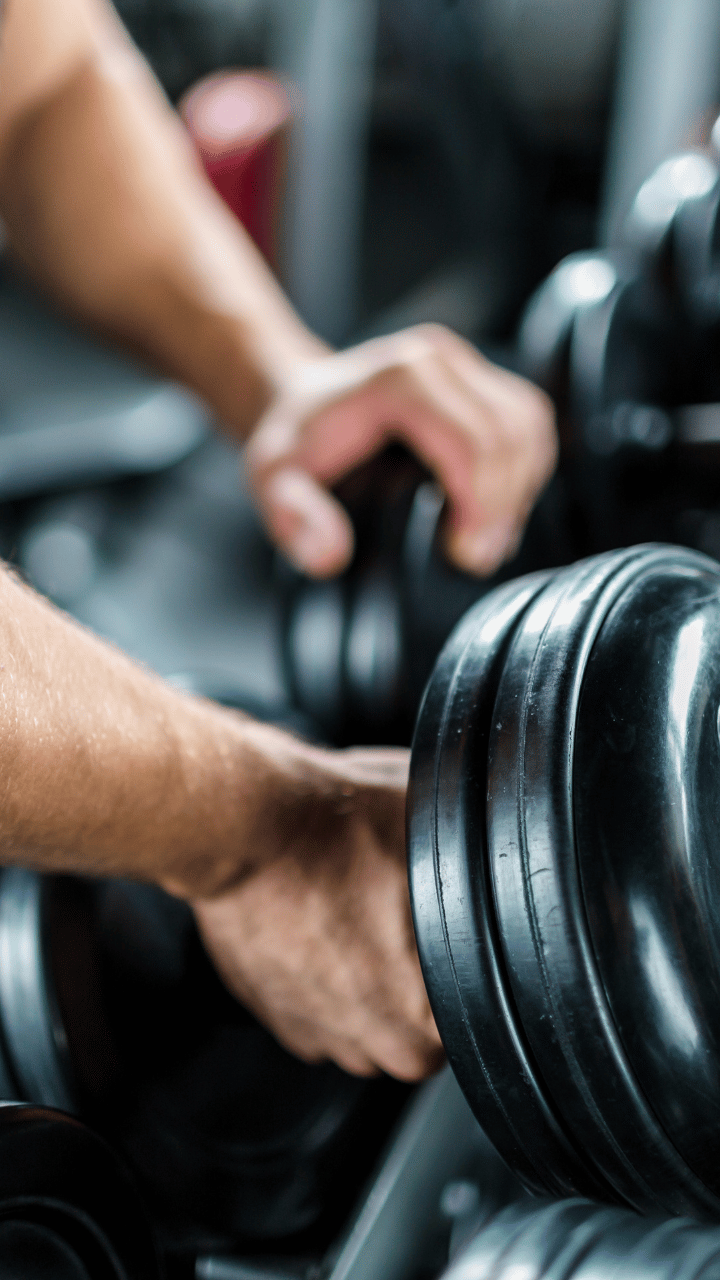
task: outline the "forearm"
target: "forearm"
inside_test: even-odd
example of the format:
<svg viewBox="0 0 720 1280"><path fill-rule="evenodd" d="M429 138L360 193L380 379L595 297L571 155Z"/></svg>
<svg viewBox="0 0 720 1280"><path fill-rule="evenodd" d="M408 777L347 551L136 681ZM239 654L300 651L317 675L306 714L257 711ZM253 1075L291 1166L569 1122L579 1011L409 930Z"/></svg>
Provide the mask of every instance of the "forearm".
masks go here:
<svg viewBox="0 0 720 1280"><path fill-rule="evenodd" d="M248 430L273 396L289 366L322 350L295 315L260 255L206 181L179 122L147 68L110 14L95 0L69 0L85 23L85 34L67 59L64 73L48 83L47 92L22 95L9 74L4 98L0 79L0 205L12 246L41 284L84 319L116 335L195 388L240 435ZM22 49L22 24L33 23L28 8L44 9L47 0L10 0L3 37L7 51ZM35 14L34 30L44 14Z"/></svg>
<svg viewBox="0 0 720 1280"><path fill-rule="evenodd" d="M268 849L282 846L283 823L293 830L322 787L313 752L287 735L204 701L179 693L77 625L16 580L6 569L0 569L0 863L27 863L43 869L129 876L154 881L187 897L210 896L234 884L261 865Z"/></svg>

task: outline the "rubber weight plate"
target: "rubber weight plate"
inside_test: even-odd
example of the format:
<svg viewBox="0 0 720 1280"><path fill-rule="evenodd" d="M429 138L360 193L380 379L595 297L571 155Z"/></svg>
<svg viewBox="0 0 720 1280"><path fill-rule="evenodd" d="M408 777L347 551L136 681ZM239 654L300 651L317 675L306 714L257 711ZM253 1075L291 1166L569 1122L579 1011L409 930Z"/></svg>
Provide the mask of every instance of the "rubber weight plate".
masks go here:
<svg viewBox="0 0 720 1280"><path fill-rule="evenodd" d="M678 284L689 313L701 325L715 325L720 315L720 179L708 192L684 203L678 212L676 231L676 268Z"/></svg>
<svg viewBox="0 0 720 1280"><path fill-rule="evenodd" d="M13 1075L24 1100L71 1107L119 1150L132 1169L167 1248L180 1253L202 1247L228 1251L239 1237L270 1239L313 1228L320 1219L332 1223L345 1214L406 1094L402 1086L387 1079L368 1081L347 1075L330 1063L307 1065L287 1052L225 990L203 950L188 907L153 887L117 881L89 882L13 868L0 877L0 1025Z"/></svg>
<svg viewBox="0 0 720 1280"><path fill-rule="evenodd" d="M110 1149L81 1124L59 1113L40 1108L12 1104L0 1108L0 1280L102 1280L159 1280L160 1272L152 1237L134 1187Z"/></svg>
<svg viewBox="0 0 720 1280"><path fill-rule="evenodd" d="M442 1280L532 1280L717 1280L720 1276L720 1229L681 1219L658 1221L643 1219L628 1210L604 1208L580 1199L532 1206L526 1202L513 1205L499 1213L452 1262Z"/></svg>
<svg viewBox="0 0 720 1280"><path fill-rule="evenodd" d="M489 747L487 820L489 858L503 954L519 1015L544 1083L557 1110L591 1162L618 1196L640 1209L718 1216L720 1201L691 1169L667 1136L631 1068L609 1004L589 933L576 856L573 805L573 758L579 698L587 662L605 618L629 584L661 565L681 573L701 566L706 573L712 561L678 549L649 546L596 558L559 574L530 607L516 629L498 688Z"/></svg>
<svg viewBox="0 0 720 1280"><path fill-rule="evenodd" d="M678 226L684 207L707 195L718 183L718 165L706 155L695 151L687 151L675 155L662 162L640 187L622 230L621 239L623 244L639 253L645 260L643 265L646 275L654 269L660 275L671 278L666 283L675 284L674 260Z"/></svg>
<svg viewBox="0 0 720 1280"><path fill-rule="evenodd" d="M717 1013L720 1002L720 752L718 710L720 706L720 566L673 553L651 564L621 593L602 625L587 663L577 718L573 786L577 849L591 940L613 1016L634 1071L657 1116L693 1171L720 1197L720 1030Z"/></svg>
<svg viewBox="0 0 720 1280"><path fill-rule="evenodd" d="M609 456L621 445L631 444L660 447L668 442L663 436L654 446L652 439L634 438L624 415L616 411L623 406L644 406L672 403L676 392L677 338L663 293L651 279L637 278L627 268L624 276L618 267L618 284L606 298L578 312L572 331L569 364L570 410L575 421L582 424L584 442L592 453Z"/></svg>
<svg viewBox="0 0 720 1280"><path fill-rule="evenodd" d="M531 1188L608 1193L569 1139L550 1104L517 1019L502 962L487 871L484 822L485 766L495 691L509 641L520 618L548 581L547 575L536 575L498 589L471 610L445 647L426 692L413 743L409 804L409 858L411 895L419 952L431 1003L449 1059L474 1112L499 1151Z"/></svg>
<svg viewBox="0 0 720 1280"><path fill-rule="evenodd" d="M573 253L560 262L531 298L524 315L518 337L518 351L522 373L545 388L557 400L566 395L567 369L572 331L578 313L585 308L600 304L609 298L619 283L618 266L611 255L595 252Z"/></svg>

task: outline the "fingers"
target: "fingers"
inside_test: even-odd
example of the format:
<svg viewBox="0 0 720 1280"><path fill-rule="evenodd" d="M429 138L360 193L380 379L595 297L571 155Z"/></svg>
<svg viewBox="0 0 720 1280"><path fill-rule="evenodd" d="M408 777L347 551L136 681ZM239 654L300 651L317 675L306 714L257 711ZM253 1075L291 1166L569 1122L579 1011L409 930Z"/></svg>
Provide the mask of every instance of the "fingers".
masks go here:
<svg viewBox="0 0 720 1280"><path fill-rule="evenodd" d="M342 571L351 560L354 544L352 525L342 505L311 475L296 466L286 466L268 473L256 491L259 506L270 534L277 546L300 571L319 578L331 576Z"/></svg>
<svg viewBox="0 0 720 1280"><path fill-rule="evenodd" d="M287 1015L278 1019L273 1029L278 1040L291 1052L310 1063L331 1060L350 1074L371 1077L383 1072L409 1084L419 1081L436 1072L445 1062L444 1051L428 1005L425 1024L420 1032L417 1025L410 1026L403 1022L394 1028L381 1019L374 1023L371 1019L358 1026L355 1032L338 1033L330 1027L324 1027Z"/></svg>
<svg viewBox="0 0 720 1280"><path fill-rule="evenodd" d="M511 430L492 398L479 399L474 387L463 374L463 368L431 358L411 371L418 406L410 428L403 428L403 434L422 455L435 473L448 498L447 549L452 559L462 568L480 574L491 574L516 548L528 511L541 480L531 454L531 443L522 431Z"/></svg>
<svg viewBox="0 0 720 1280"><path fill-rule="evenodd" d="M278 1020L276 1025L271 1028L279 1042L291 1053L310 1064L317 1064L330 1060L350 1074L365 1077L377 1076L381 1069L356 1041L333 1034L332 1030L324 1030L303 1019L286 1015Z"/></svg>
<svg viewBox="0 0 720 1280"><path fill-rule="evenodd" d="M326 488L373 454L391 437L400 437L434 471L448 498L447 551L461 568L484 575L492 572L515 551L532 505L554 469L557 447L551 403L537 388L486 361L471 345L439 326L423 326L332 356L307 368L293 390L268 413L248 445L247 460L250 481L272 536L296 565L314 576L326 576L342 569L353 552L352 530L346 513Z"/></svg>
<svg viewBox="0 0 720 1280"><path fill-rule="evenodd" d="M257 918L263 907L261 898L254 903L255 941L248 948L247 914L217 902L195 907L206 946L227 986L290 1052L310 1063L331 1060L353 1075L372 1076L382 1071L408 1083L421 1080L438 1070L445 1057L427 1000L417 959L387 954L368 964L367 938L358 946L346 935L340 945L324 945L311 928L312 904L302 897L298 913L269 911L271 936ZM365 980L359 984L353 978L364 968ZM296 964L293 957L302 954L302 964Z"/></svg>
<svg viewBox="0 0 720 1280"><path fill-rule="evenodd" d="M330 357L322 363L328 377L321 387L309 372L306 385L301 385L294 394L275 404L256 429L246 446L245 461L248 479L257 506L273 541L300 571L320 579L342 572L352 557L355 542L352 525L343 506L329 491L328 480L332 478L322 464L320 436L332 438L333 422L325 421L329 395L338 378L333 364L334 358ZM345 378L340 398L348 410L344 426L350 423L358 439L349 446L347 432L334 434L333 447L342 453L343 462L337 469L338 478L372 452L348 402L350 385Z"/></svg>
<svg viewBox="0 0 720 1280"><path fill-rule="evenodd" d="M412 1083L426 1078L440 1069L445 1060L444 1050L428 1005L422 1018L409 1020L401 1016L394 1024L390 1017L357 1019L355 1025L339 1031L334 1027L304 1020L287 1013L268 1013L267 1008L257 1008L256 1013L272 1030L278 1040L292 1053L310 1063L331 1060L350 1074L369 1077L384 1072L403 1082Z"/></svg>
<svg viewBox="0 0 720 1280"><path fill-rule="evenodd" d="M406 1004L401 1010L396 1004L394 1019L388 1010L382 1018L369 1018L362 1029L362 1046L378 1068L397 1079L410 1083L421 1080L437 1071L445 1060L444 1050L427 1000L418 965L417 973L403 983ZM415 1007L410 1011L412 993L416 996Z"/></svg>
<svg viewBox="0 0 720 1280"><path fill-rule="evenodd" d="M397 815L400 822L404 824L404 807L410 767L410 750L406 748L390 747L356 748L337 751L323 750L323 764L331 772L337 769L338 775L347 784L372 788L374 796L379 800L387 792L395 795L397 799Z"/></svg>
<svg viewBox="0 0 720 1280"><path fill-rule="evenodd" d="M416 1042L402 1035L395 1041L381 1034L371 1050L367 1051L365 1042L308 1027L288 1018L282 1019L272 1028L276 1037L289 1052L309 1063L314 1064L329 1060L350 1074L363 1077L372 1077L384 1073L406 1083L418 1082L437 1072L446 1061L441 1041L436 1033Z"/></svg>
<svg viewBox="0 0 720 1280"><path fill-rule="evenodd" d="M473 347L448 331L433 327L429 331L429 348L424 358L417 358L407 372L407 400L415 399L419 407L404 434L410 444L419 449L436 474L450 501L446 546L451 557L461 568L478 573L489 574L516 551L531 507L555 468L557 446L552 406L545 395L524 380L490 364Z"/></svg>

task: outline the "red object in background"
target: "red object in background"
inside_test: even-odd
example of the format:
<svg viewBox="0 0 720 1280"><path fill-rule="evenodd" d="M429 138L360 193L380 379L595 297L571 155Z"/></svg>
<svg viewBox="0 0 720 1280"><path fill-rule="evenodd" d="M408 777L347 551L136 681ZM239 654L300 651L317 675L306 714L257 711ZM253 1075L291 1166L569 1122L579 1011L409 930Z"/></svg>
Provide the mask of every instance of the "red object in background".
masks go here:
<svg viewBox="0 0 720 1280"><path fill-rule="evenodd" d="M280 79L267 72L221 71L201 80L183 98L179 105L179 111L195 143L207 175L217 191L240 220L270 263L276 264L280 203L285 177L288 129L293 114L289 91Z"/></svg>

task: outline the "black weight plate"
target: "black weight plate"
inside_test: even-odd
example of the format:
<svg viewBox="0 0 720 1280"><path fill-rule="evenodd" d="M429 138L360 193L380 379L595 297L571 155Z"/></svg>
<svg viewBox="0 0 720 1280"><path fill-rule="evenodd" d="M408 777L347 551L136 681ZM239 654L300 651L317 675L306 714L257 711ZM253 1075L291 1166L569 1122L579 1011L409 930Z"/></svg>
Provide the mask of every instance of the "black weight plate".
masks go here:
<svg viewBox="0 0 720 1280"><path fill-rule="evenodd" d="M450 1062L477 1118L502 1155L531 1188L565 1193L578 1188L609 1192L590 1172L562 1129L539 1081L515 1012L501 960L487 873L484 822L487 745L496 687L509 640L519 619L548 580L547 575L535 575L498 589L474 607L457 628L438 661L423 702L414 738L408 808L410 886L418 948L431 1003Z"/></svg>
<svg viewBox="0 0 720 1280"><path fill-rule="evenodd" d="M693 200L686 201L677 214L675 236L675 267L678 288L689 312L701 324L716 323L720 315L720 198L720 180L709 192Z"/></svg>
<svg viewBox="0 0 720 1280"><path fill-rule="evenodd" d="M345 638L343 675L346 692L348 715L364 737L392 739L402 713L405 669L398 585L393 565L379 562L359 574L348 604Z"/></svg>
<svg viewBox="0 0 720 1280"><path fill-rule="evenodd" d="M454 628L467 611L494 586L498 585L498 579L480 579L455 567L448 559L443 546L443 537L445 500L443 492L435 482L426 481L418 487L408 517L403 540L398 584L402 613L403 660L406 670L407 688L414 719L436 659ZM518 577L521 571L506 576Z"/></svg>
<svg viewBox="0 0 720 1280"><path fill-rule="evenodd" d="M348 743L409 740L417 701L409 712L409 663L405 660L401 573L405 529L418 485L427 479L427 473L404 447L395 443L347 477L337 488L338 499L346 506L355 530L355 552L349 568L332 583L318 583L284 568L280 576L285 600L284 653L287 684L298 705L336 746Z"/></svg>
<svg viewBox="0 0 720 1280"><path fill-rule="evenodd" d="M11 1220L7 1222L0 1221L0 1280L91 1280L88 1271L75 1249L68 1245L59 1234L43 1224Z"/></svg>
<svg viewBox="0 0 720 1280"><path fill-rule="evenodd" d="M674 375L673 360L673 328L660 292L650 281L634 277L630 265L618 263L618 282L614 290L603 300L578 312L572 329L570 357L571 410L576 421L582 423L587 445L597 453L611 452L612 440L605 438L603 416L619 404L642 405L665 404L672 395Z"/></svg>
<svg viewBox="0 0 720 1280"><path fill-rule="evenodd" d="M720 1229L681 1219L657 1221L643 1219L626 1209L609 1209L581 1200L566 1200L558 1203L532 1204L522 1202L509 1206L491 1220L453 1261L442 1280L556 1280L717 1280L720 1276Z"/></svg>
<svg viewBox="0 0 720 1280"><path fill-rule="evenodd" d="M343 1073L332 1063L306 1064L287 1052L224 988L201 945L189 908L152 887L108 880L97 884L92 904L104 1013L116 1046L120 1070L113 1087L96 1102L97 1125L124 1153L166 1234L179 1249L210 1241L216 1249L231 1249L234 1237L275 1238L313 1227L323 1210L335 1214L337 1203L383 1135L383 1120L392 1106L387 1080L367 1081ZM60 1001L74 1054L78 1061L77 989Z"/></svg>
<svg viewBox="0 0 720 1280"><path fill-rule="evenodd" d="M48 954L43 905L49 881L22 867L3 870L0 880L0 1023L9 1061L22 1098L65 1111L76 1111L76 1100L66 1038L53 996L47 982Z"/></svg>
<svg viewBox="0 0 720 1280"><path fill-rule="evenodd" d="M692 1172L667 1137L648 1104L629 1065L607 1001L589 937L575 853L572 802L572 769L576 718L582 678L590 650L604 618L627 583L672 556L678 564L698 562L693 554L674 549L646 547L599 557L559 574L531 607L517 627L498 688L489 752L488 823L489 857L502 946L519 1014L550 1097L589 1159L620 1196L639 1209L718 1216L720 1202Z"/></svg>
<svg viewBox="0 0 720 1280"><path fill-rule="evenodd" d="M451 565L444 548L444 496L435 483L426 482L418 487L405 529L400 572L397 585L400 593L402 621L402 657L407 690L414 719L435 663L448 637L467 611L492 590L507 582L528 574L564 566L582 553L566 487L560 476L555 476L543 493L530 518L519 549L492 577L480 579Z"/></svg>
<svg viewBox="0 0 720 1280"><path fill-rule="evenodd" d="M92 882L20 871L9 873L0 896L0 926L4 918L12 944L4 952L0 928L0 956L10 960L9 972L0 972L0 1006L16 1076L28 1100L38 1101L31 1091L63 1088L78 1110L127 1159L168 1247L230 1249L240 1236L256 1239L288 1235L343 1216L406 1095L403 1086L385 1078L370 1082L343 1073L331 1063L305 1064L286 1051L227 993L203 950L188 906L152 887L116 881Z"/></svg>
<svg viewBox="0 0 720 1280"><path fill-rule="evenodd" d="M518 352L521 372L556 396L566 381L566 366L573 323L579 310L602 303L618 285L617 267L609 255L596 252L581 252L570 255L561 261L532 297L526 309L518 337Z"/></svg>
<svg viewBox="0 0 720 1280"><path fill-rule="evenodd" d="M590 933L615 1021L637 1078L673 1142L699 1177L720 1197L720 1025L720 838L720 743L717 736L720 701L720 566L703 558L670 554L627 587L603 623L587 666L578 714L573 781L577 848Z"/></svg>
<svg viewBox="0 0 720 1280"><path fill-rule="evenodd" d="M0 1251L5 1262L22 1247L24 1255L23 1280L57 1273L45 1264L63 1265L57 1274L87 1280L159 1280L160 1270L153 1240L135 1189L109 1147L78 1122L59 1113L36 1107L13 1104L0 1108Z"/></svg>
<svg viewBox="0 0 720 1280"><path fill-rule="evenodd" d="M323 583L315 583L297 588L297 595L293 600L284 636L285 659L289 683L296 705L333 739L340 734L345 710L343 698L343 658L346 622L346 592L343 579Z"/></svg>
<svg viewBox="0 0 720 1280"><path fill-rule="evenodd" d="M668 157L640 187L622 231L622 240L625 245L639 252L644 259L644 271L648 272L655 268L661 271L668 266L673 256L678 218L686 204L706 195L717 184L718 166L706 155L696 151L688 151Z"/></svg>

